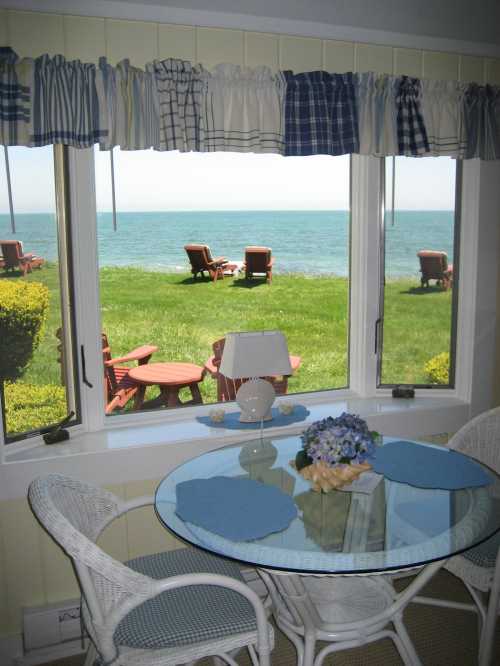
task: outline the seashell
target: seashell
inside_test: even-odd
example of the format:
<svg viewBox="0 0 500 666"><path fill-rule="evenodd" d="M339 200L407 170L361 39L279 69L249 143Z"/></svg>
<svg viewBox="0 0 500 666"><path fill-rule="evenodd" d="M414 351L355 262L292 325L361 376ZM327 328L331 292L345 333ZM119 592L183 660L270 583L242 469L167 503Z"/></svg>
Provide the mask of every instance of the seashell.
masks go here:
<svg viewBox="0 0 500 666"><path fill-rule="evenodd" d="M371 469L371 464L365 463L331 467L322 461L303 468L299 471L303 478L312 482L312 489L317 492L328 492L332 490L340 488L350 483L365 471Z"/></svg>

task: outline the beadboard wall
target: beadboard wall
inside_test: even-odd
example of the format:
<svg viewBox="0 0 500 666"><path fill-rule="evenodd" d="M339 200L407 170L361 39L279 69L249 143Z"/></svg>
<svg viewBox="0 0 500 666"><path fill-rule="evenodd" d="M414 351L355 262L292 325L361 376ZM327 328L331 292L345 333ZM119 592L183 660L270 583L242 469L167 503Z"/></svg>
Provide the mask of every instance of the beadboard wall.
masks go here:
<svg viewBox="0 0 500 666"><path fill-rule="evenodd" d="M201 63L208 68L222 62L251 66L266 65L274 69L291 69L297 72L321 69L339 73L347 71L375 71L380 73L405 74L422 78L445 79L500 84L500 59L415 49L395 48L389 46L224 29L163 24L150 22L84 17L0 9L0 44L11 46L20 56L35 57L43 53L62 54L71 59L77 58L87 62L95 62L104 54L113 65L127 57L133 65L140 67L157 58L175 57Z"/></svg>
<svg viewBox="0 0 500 666"><path fill-rule="evenodd" d="M146 22L72 16L0 9L0 44L10 46L21 56L34 57L43 53L62 54L71 59L94 62L104 54L112 64L128 57L132 64L139 67L156 58L176 57L200 63L209 68L218 63L227 62L249 66L266 65L274 69L291 69L296 72L323 69L334 72L355 71L372 71L439 79L453 79L500 84L500 59L359 43L251 32L239 30L172 25ZM16 634L21 631L21 610L23 606L43 604L79 596L70 563L64 554L38 526L25 499L14 499L0 502L0 635ZM112 555L122 560L179 546L178 542L161 527L152 509L145 508L133 512L111 527L101 544ZM108 488L126 499L154 492L158 480L137 481Z"/></svg>

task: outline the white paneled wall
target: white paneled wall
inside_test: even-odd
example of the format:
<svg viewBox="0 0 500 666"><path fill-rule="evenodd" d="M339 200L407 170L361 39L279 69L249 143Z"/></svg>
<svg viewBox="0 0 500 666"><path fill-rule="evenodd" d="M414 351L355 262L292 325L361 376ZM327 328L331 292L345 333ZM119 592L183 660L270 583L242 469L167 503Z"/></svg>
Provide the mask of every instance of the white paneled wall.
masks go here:
<svg viewBox="0 0 500 666"><path fill-rule="evenodd" d="M112 64L128 57L133 65L140 67L156 58L175 57L201 63L208 69L221 62L252 66L266 65L274 69L290 69L296 72L324 69L331 72L372 71L438 79L454 79L500 84L500 59L495 59L415 49L394 48L389 46L250 32L240 30L161 24L149 22L67 16L0 9L0 43L11 46L20 56L36 56L46 52L50 54L61 53L72 59L77 58L89 62L96 62L100 56L106 55Z"/></svg>
<svg viewBox="0 0 500 666"><path fill-rule="evenodd" d="M0 502L0 636L19 632L21 628L21 610L23 606L45 604L78 597L79 593L74 574L69 559L38 525L25 499ZM152 507L145 507L134 511L112 524L105 532L99 543L110 555L122 561L142 555L176 548L183 545L161 526ZM110 491L125 499L146 495L153 495L159 481L149 480L109 486Z"/></svg>
<svg viewBox="0 0 500 666"><path fill-rule="evenodd" d="M175 57L201 63L207 68L221 62L252 66L267 65L274 69L291 69L297 72L323 69L334 72L357 71L372 71L436 78L444 78L500 84L500 60L375 45L258 33L235 30L160 24L147 22L65 16L0 9L0 44L10 46L21 56L62 53L68 58L94 62L104 54L114 64L124 58L129 58L132 64L139 67L156 58ZM47 603L77 596L77 589L69 561L37 525L25 500L14 500L0 503L0 634L20 632L22 606ZM178 546L178 542L161 527L153 511L142 508L110 528L102 539L102 545L111 554L121 560ZM126 498L152 493L156 485L153 481L139 481L110 488L113 492Z"/></svg>

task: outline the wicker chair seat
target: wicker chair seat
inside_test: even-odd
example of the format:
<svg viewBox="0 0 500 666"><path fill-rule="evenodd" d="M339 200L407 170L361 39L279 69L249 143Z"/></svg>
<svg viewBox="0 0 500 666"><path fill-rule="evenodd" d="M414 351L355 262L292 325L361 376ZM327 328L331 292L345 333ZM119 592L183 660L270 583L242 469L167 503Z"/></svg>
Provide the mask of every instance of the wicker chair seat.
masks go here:
<svg viewBox="0 0 500 666"><path fill-rule="evenodd" d="M238 633L257 632L255 614L249 602L240 595L228 589L198 585L172 590L147 601L127 615L118 626L115 633L115 644L140 649L177 647L226 637ZM128 567L158 580L170 576L204 572L228 576L244 582L239 569L235 563L217 558L203 552L190 549L182 549L137 558L126 563Z"/></svg>

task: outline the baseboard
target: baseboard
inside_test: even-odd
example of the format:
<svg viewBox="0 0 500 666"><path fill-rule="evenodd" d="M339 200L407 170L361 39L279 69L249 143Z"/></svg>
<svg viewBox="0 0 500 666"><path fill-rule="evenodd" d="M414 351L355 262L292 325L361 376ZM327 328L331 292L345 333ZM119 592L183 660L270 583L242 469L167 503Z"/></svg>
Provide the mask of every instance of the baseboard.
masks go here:
<svg viewBox="0 0 500 666"><path fill-rule="evenodd" d="M38 666L54 660L85 653L88 646L87 639L82 647L81 639L66 642L30 651L25 653L23 649L22 634L6 636L0 637L0 662L1 666Z"/></svg>

